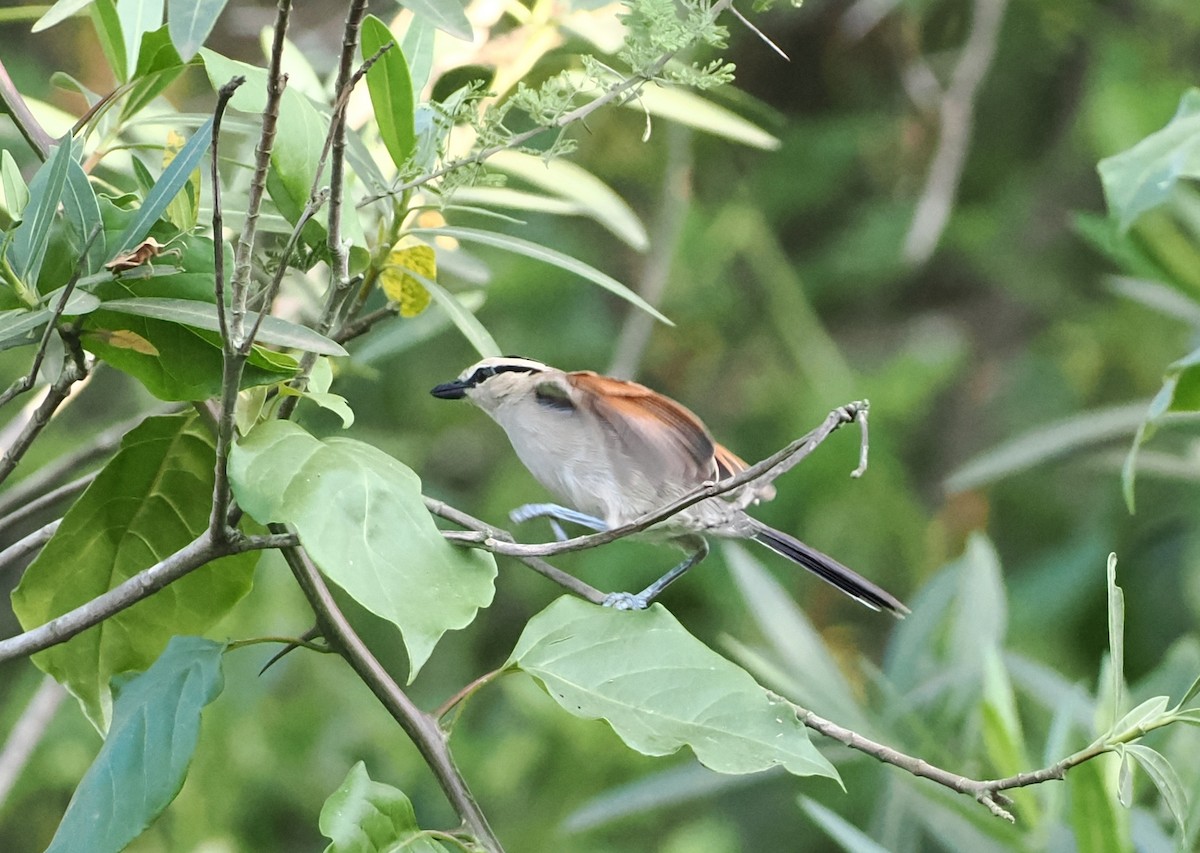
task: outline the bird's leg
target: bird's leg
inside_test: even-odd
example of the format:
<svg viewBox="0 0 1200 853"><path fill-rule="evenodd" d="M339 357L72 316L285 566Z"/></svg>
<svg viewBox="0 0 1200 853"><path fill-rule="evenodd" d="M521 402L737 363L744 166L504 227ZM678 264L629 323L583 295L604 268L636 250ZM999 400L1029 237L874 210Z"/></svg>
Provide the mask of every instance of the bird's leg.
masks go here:
<svg viewBox="0 0 1200 853"><path fill-rule="evenodd" d="M703 537L685 537L681 542L685 547L694 545L694 549L689 556L638 594L623 592L610 593L602 604L620 610L643 610L672 583L705 558L709 552L709 547Z"/></svg>
<svg viewBox="0 0 1200 853"><path fill-rule="evenodd" d="M560 521L573 523L598 532L608 529L607 523L596 517L556 504L542 503L538 504L525 504L509 512L510 518L514 523L521 523L535 518L548 517L557 541L565 541L568 537L558 522Z"/></svg>

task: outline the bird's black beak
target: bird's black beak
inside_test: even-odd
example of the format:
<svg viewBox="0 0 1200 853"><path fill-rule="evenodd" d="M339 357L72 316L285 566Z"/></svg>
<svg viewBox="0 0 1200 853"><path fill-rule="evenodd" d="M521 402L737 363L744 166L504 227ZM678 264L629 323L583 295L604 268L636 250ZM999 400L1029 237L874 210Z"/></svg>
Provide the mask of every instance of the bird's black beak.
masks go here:
<svg viewBox="0 0 1200 853"><path fill-rule="evenodd" d="M446 383L440 384L433 388L430 392L433 396L443 399L460 399L464 397L466 393L466 389L471 386L462 380L456 380Z"/></svg>

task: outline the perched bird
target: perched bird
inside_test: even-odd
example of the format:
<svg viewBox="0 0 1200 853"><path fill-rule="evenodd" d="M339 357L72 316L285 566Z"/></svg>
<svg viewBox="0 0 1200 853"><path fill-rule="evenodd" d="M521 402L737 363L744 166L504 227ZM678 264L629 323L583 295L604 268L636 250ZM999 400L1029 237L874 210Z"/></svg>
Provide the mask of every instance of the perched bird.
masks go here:
<svg viewBox="0 0 1200 853"><path fill-rule="evenodd" d="M514 522L546 517L600 531L626 524L664 506L708 483L732 477L747 467L744 461L715 441L697 416L680 404L644 386L587 371L565 372L525 357L486 358L465 370L457 379L434 387L430 393L442 399L468 399L502 426L516 452L533 477L565 504L529 504L512 511ZM702 501L653 526L645 534L671 540L690 553L688 557L640 593L612 593L604 603L622 609L643 609L672 582L708 555L705 535L753 540L809 570L868 607L902 617L909 609L892 595L825 554L747 515L745 507L775 497L775 487L752 481L728 493Z"/></svg>

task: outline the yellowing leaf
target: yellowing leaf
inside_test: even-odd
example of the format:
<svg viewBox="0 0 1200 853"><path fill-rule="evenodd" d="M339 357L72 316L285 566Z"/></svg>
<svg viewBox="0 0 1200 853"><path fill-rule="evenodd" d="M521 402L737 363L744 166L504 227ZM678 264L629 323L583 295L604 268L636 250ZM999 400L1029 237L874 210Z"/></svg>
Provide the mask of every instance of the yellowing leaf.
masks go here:
<svg viewBox="0 0 1200 853"><path fill-rule="evenodd" d="M436 280L436 255L432 246L414 241L411 245L395 247L389 254L387 261L379 277L379 284L389 299L399 306L399 312L402 317L415 317L426 309L430 303L431 296L427 289L408 272L410 271L431 280Z"/></svg>
<svg viewBox="0 0 1200 853"><path fill-rule="evenodd" d="M150 356L159 356L159 350L146 338L128 329L112 330L96 330L90 333L100 338L113 347L132 350Z"/></svg>

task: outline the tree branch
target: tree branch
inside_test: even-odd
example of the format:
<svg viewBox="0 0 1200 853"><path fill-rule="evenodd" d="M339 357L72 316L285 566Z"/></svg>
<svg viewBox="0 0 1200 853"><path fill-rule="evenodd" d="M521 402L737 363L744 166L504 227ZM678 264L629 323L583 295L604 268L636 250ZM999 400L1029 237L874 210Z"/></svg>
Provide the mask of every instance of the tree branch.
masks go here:
<svg viewBox="0 0 1200 853"><path fill-rule="evenodd" d="M62 522L61 518L50 522L9 546L0 552L0 573L13 564L18 562L39 550L51 538Z"/></svg>
<svg viewBox="0 0 1200 853"><path fill-rule="evenodd" d="M480 531L474 536L453 531L444 531L445 537L459 544L519 558L546 556L589 549L641 532L697 503L735 490L751 482L770 483L811 454L828 436L842 425L854 422L865 424L868 409L866 401L857 401L833 410L821 425L766 459L725 480L708 483L671 503L624 525L558 542L535 544L520 544ZM858 477L865 470L866 444L864 439L860 456L860 465L851 475Z"/></svg>
<svg viewBox="0 0 1200 853"><path fill-rule="evenodd" d="M248 551L289 547L298 544L298 538L293 534L254 536L237 536L227 540L213 538L206 532L173 554L93 599L41 625L16 636L0 641L0 662L27 656L59 644L140 601L198 568L218 558Z"/></svg>
<svg viewBox="0 0 1200 853"><path fill-rule="evenodd" d="M493 853L503 853L502 848L454 762L448 747L447 738L436 718L417 707L370 651L341 611L319 571L302 548L285 548L283 554L312 607L323 632L414 743L467 828L484 847ZM273 530L284 529L279 525L272 525Z"/></svg>
<svg viewBox="0 0 1200 853"><path fill-rule="evenodd" d="M57 409L68 397L74 384L87 375L87 367L82 367L72 358L67 358L64 363L58 379L48 388L46 395L11 445L0 457L0 484L4 481L15 469L33 442L49 422Z"/></svg>
<svg viewBox="0 0 1200 853"><path fill-rule="evenodd" d="M904 260L913 265L923 264L932 256L948 223L969 147L975 103L979 89L995 54L1007 0L975 0L971 27L941 104L939 138L924 189L917 203L903 249Z"/></svg>
<svg viewBox="0 0 1200 853"><path fill-rule="evenodd" d="M9 736L0 752L0 809L4 804L8 795L35 749L43 737L59 706L68 693L51 676L45 676L11 730Z"/></svg>

